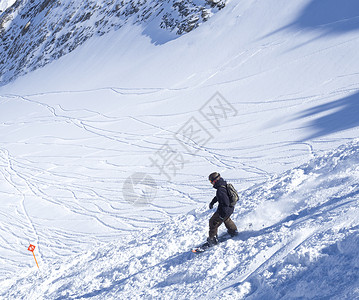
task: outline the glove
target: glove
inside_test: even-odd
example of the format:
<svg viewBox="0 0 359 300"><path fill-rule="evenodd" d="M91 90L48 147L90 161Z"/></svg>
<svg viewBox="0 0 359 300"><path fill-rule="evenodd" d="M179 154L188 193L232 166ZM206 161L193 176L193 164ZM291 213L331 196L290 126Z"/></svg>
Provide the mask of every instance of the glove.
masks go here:
<svg viewBox="0 0 359 300"><path fill-rule="evenodd" d="M213 209L213 205L212 201L209 205L209 208L212 209Z"/></svg>

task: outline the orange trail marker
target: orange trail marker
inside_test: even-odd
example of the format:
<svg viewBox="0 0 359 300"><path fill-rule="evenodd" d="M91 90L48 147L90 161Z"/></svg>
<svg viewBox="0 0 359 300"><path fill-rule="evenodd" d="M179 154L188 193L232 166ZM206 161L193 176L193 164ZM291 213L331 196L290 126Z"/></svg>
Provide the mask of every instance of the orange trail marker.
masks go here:
<svg viewBox="0 0 359 300"><path fill-rule="evenodd" d="M35 247L34 245L30 244L30 245L27 250L31 252L32 252L33 255L37 266L39 269L39 266L34 253Z"/></svg>

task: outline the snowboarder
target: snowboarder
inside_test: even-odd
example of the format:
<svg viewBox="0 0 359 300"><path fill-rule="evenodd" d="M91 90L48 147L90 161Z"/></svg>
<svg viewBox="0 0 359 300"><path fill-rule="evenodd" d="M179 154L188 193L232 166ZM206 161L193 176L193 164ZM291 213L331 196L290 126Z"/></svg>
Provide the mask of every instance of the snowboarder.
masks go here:
<svg viewBox="0 0 359 300"><path fill-rule="evenodd" d="M221 177L219 173L215 172L209 175L209 180L217 191L216 190L216 195L210 203L208 208L212 209L215 203L218 202L218 206L217 210L209 220L209 236L207 239L209 246L217 245L218 241L218 236L217 234L219 226L223 223L225 224L228 233L232 236L238 235L237 227L230 217L234 211L234 207L230 205L230 201L226 186L227 182Z"/></svg>

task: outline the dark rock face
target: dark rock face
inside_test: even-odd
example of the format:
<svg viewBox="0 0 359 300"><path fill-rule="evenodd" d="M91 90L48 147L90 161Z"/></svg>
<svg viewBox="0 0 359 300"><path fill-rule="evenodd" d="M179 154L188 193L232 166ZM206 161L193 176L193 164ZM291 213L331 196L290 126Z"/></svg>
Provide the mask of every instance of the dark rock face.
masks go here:
<svg viewBox="0 0 359 300"><path fill-rule="evenodd" d="M145 27L151 22L157 22L159 31L163 30L172 32L177 35L185 34L196 28L214 13L225 6L225 0L187 0L183 1L169 0L104 0L100 1L88 0L17 0L12 6L0 14L0 85L4 85L18 77L43 66L48 63L70 52L90 38L95 35L101 36L109 32L120 28L127 23L140 24Z"/></svg>

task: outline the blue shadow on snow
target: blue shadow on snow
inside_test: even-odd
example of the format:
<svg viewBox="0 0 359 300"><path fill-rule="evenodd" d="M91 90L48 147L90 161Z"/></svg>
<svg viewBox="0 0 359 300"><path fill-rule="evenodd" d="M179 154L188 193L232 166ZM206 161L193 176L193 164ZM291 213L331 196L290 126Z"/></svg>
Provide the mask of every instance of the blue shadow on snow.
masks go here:
<svg viewBox="0 0 359 300"><path fill-rule="evenodd" d="M359 0L312 0L302 10L293 22L269 34L270 35L281 31L287 29L319 30L326 34L340 34L356 30L359 30Z"/></svg>
<svg viewBox="0 0 359 300"><path fill-rule="evenodd" d="M354 94L344 98L327 103L305 110L297 119L301 119L309 117L314 117L317 115L321 115L324 113L328 113L323 116L319 116L313 120L309 122L308 127L314 131L314 133L304 139L308 140L339 132L345 130L353 128L359 126L359 92Z"/></svg>
<svg viewBox="0 0 359 300"><path fill-rule="evenodd" d="M292 25L304 29L315 29L319 27L332 34L339 34L341 33L359 29L359 0L312 0L303 10L298 18L296 19Z"/></svg>

